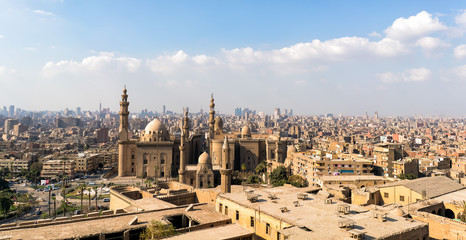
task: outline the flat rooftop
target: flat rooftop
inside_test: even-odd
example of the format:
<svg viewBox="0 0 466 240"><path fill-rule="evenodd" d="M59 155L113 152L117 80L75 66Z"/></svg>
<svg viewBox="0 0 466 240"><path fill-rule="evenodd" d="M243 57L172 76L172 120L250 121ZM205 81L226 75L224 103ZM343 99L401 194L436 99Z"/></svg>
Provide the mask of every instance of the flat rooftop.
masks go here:
<svg viewBox="0 0 466 240"><path fill-rule="evenodd" d="M172 237L165 239L168 240L176 240L197 239L209 240L230 239L236 238L247 237L252 236L254 233L244 228L238 224L228 224L223 226L195 231L182 234Z"/></svg>
<svg viewBox="0 0 466 240"><path fill-rule="evenodd" d="M256 202L251 202L247 200L246 192L236 192L218 195L222 198L228 199L239 204L272 216L295 226L296 233L286 231L293 231L292 228L283 230L283 234L291 234L292 240L299 235L301 239L321 239L325 236L326 239L346 239L350 235L347 231L339 227L339 221L350 219L354 224L354 229L362 230L366 232L366 239L381 238L398 233L402 233L411 229L424 228L427 224L387 213L386 221L383 222L373 217L374 210L350 204L344 204L350 207L349 214L338 213L338 208L343 203L338 203L326 204L324 199L320 198L316 195L306 193L307 189L303 189L292 187L274 187L276 188L256 189L248 188L245 190L254 190L254 194L258 194L260 199ZM298 200L297 194L308 194L307 200ZM273 200L268 198L269 194L274 194L277 198ZM280 211L284 206L289 210L285 212ZM298 201L299 206L295 206L294 201Z"/></svg>
<svg viewBox="0 0 466 240"><path fill-rule="evenodd" d="M193 210L186 212L185 207L181 207L156 211L117 215L109 217L102 217L94 219L85 219L78 221L71 221L57 222L56 224L41 226L19 228L10 230L0 230L0 236L11 236L11 239L76 239L93 236L97 235L101 233L106 234L117 232L121 232L128 229L138 229L144 227L150 222L154 220L162 220L165 216L183 214L196 221L200 224L215 222L230 219L228 217L216 212L214 206L205 204L194 206ZM131 226L127 224L136 216L138 217L138 224Z"/></svg>
<svg viewBox="0 0 466 240"><path fill-rule="evenodd" d="M324 176L320 177L320 180L325 181L347 181L366 180L385 180L390 181L390 180L386 178L381 176L369 175L339 175L337 176Z"/></svg>

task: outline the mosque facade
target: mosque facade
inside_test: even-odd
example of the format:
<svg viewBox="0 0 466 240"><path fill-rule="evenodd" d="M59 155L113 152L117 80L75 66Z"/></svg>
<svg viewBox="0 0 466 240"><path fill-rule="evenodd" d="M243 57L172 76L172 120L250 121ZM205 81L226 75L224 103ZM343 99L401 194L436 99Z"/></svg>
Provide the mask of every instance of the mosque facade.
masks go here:
<svg viewBox="0 0 466 240"><path fill-rule="evenodd" d="M201 139L202 135L190 134L188 112L184 115L181 137L176 138L168 132L164 124L156 118L150 121L137 139L130 138L128 117L129 113L129 105L126 87L121 95L120 110L120 121L118 146L119 150L118 171L118 177L134 176L139 177L171 178L177 177L180 182L199 188L215 187L221 185L222 192L229 192L231 183L231 175L234 170L244 170L252 172L261 161L274 161L283 163L286 158L287 142L274 135L265 137L252 135L249 125L244 126L239 134L224 134L223 129L223 121L219 116L215 116L215 103L212 95L210 103L209 120L209 133L207 139ZM203 149L203 141L207 141L207 149Z"/></svg>

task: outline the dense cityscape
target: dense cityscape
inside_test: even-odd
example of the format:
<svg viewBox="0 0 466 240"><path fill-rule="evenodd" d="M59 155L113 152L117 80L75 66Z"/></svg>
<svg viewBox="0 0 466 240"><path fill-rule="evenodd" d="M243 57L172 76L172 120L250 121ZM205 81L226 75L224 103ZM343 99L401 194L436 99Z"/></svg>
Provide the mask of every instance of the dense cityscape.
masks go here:
<svg viewBox="0 0 466 240"><path fill-rule="evenodd" d="M40 0L0 0L0 240L154 240L158 239L177 240L302 240L307 239L466 240L466 114L464 110L466 82L466 9L463 1L294 1L216 1L102 0L98 1Z"/></svg>

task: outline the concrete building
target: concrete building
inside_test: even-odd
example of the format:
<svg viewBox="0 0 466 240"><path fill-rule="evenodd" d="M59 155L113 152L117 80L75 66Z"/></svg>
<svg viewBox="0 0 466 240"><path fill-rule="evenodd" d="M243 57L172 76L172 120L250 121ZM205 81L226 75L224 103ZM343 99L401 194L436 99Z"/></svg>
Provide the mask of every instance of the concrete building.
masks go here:
<svg viewBox="0 0 466 240"><path fill-rule="evenodd" d="M253 232L262 239L276 239L280 240L287 239L421 239L425 240L429 239L428 224L417 221L408 221L404 218L390 212L382 212L348 204L335 203L319 194L308 194L306 189L301 189L287 186L268 189L255 188L217 195L216 210L231 218L233 223L236 223Z"/></svg>
<svg viewBox="0 0 466 240"><path fill-rule="evenodd" d="M290 167L291 174L300 176L307 180L310 185L319 185L319 179L324 176L347 175L372 175L372 161L363 158L356 155L342 155L332 154L321 151L298 152L294 146L290 146L288 150L288 157L285 162L285 166Z"/></svg>
<svg viewBox="0 0 466 240"><path fill-rule="evenodd" d="M58 178L58 176L65 175L72 177L75 175L76 171L76 164L75 160L50 160L43 162L43 168L41 172L41 177L49 179Z"/></svg>

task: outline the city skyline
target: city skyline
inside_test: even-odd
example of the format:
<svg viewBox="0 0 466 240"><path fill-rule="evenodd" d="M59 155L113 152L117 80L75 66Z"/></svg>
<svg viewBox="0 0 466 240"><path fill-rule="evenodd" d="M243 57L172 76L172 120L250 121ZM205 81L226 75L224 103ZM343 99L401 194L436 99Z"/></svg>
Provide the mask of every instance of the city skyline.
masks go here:
<svg viewBox="0 0 466 240"><path fill-rule="evenodd" d="M303 2L285 3L253 2L180 2L173 4L158 2L85 2L79 3L64 1L0 1L0 52L0 83L4 91L0 98L0 106L16 105L28 110L61 110L68 108L96 109L98 101L115 112L123 85L127 85L131 112L135 113L145 109L160 112L163 105L174 112L181 112L184 106L196 111L201 108L207 111L210 95L214 93L219 112L232 115L236 107L248 108L271 115L275 107L293 109L295 115L317 115L329 113L360 116L377 111L383 116L443 115L466 116L461 109L462 91L466 86L466 49L464 33L466 29L466 14L460 1L441 3L430 1L419 4L396 1L364 3L364 7L358 7L364 2L313 3Z"/></svg>

